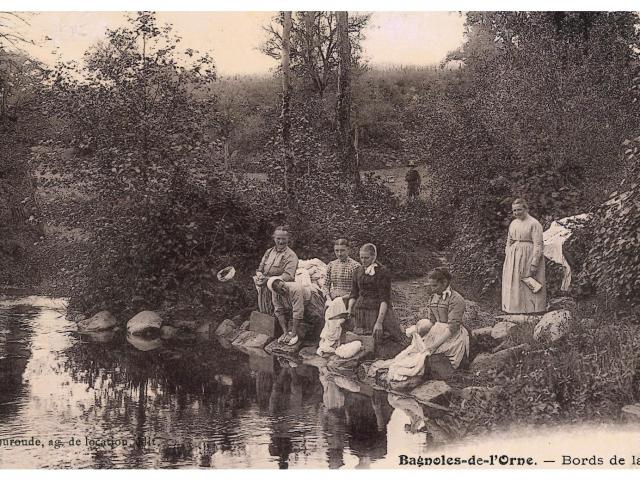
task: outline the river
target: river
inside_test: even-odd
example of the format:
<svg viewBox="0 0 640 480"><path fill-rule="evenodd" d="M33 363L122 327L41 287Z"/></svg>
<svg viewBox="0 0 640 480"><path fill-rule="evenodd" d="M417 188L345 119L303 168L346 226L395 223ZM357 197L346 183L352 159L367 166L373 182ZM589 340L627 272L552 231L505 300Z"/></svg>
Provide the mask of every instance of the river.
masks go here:
<svg viewBox="0 0 640 480"><path fill-rule="evenodd" d="M0 468L328 468L397 467L400 454L435 456L443 451L465 451L443 419L427 419L430 428L423 430L422 415L415 413L415 405L382 391L366 390L342 377L335 377L324 369L275 358L265 354L247 355L195 336L179 342L137 341L132 344L122 335L105 335L89 338L77 334L75 324L66 318L66 301L42 297L23 297L0 301ZM519 443L502 436L503 446L488 451L486 441L482 445L487 454ZM530 432L519 435L525 450L530 443Z"/></svg>

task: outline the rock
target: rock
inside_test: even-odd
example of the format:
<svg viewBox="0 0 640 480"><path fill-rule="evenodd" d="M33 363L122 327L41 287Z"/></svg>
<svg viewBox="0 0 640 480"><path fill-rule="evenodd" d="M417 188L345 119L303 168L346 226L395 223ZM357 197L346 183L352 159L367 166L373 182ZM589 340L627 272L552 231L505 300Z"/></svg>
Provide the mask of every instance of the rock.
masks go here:
<svg viewBox="0 0 640 480"><path fill-rule="evenodd" d="M215 329L215 335L226 338L227 337L238 331L235 323L228 319L226 319Z"/></svg>
<svg viewBox="0 0 640 480"><path fill-rule="evenodd" d="M636 423L640 422L640 404L636 403L636 404L625 405L622 409L622 419L628 422L632 422Z"/></svg>
<svg viewBox="0 0 640 480"><path fill-rule="evenodd" d="M534 325L538 323L542 317L542 315L518 314L513 314L511 315L501 315L496 317L496 320L500 322L509 322L517 324L530 324Z"/></svg>
<svg viewBox="0 0 640 480"><path fill-rule="evenodd" d="M331 370L335 370L339 371L344 370L357 370L360 364L364 360L366 360L372 357L373 353L369 351L362 349L355 355L353 357L344 359L339 357L336 355L332 355L328 360L327 364L327 368Z"/></svg>
<svg viewBox="0 0 640 480"><path fill-rule="evenodd" d="M345 333L345 341L342 343L349 343L353 341L360 341L362 345L362 350L373 353L374 351L374 339L372 335L364 335L356 334L349 331Z"/></svg>
<svg viewBox="0 0 640 480"><path fill-rule="evenodd" d="M471 331L471 335L475 337L478 341L481 341L489 338L493 339L493 338L491 334L493 327L481 327L483 328L478 328Z"/></svg>
<svg viewBox="0 0 640 480"><path fill-rule="evenodd" d="M393 380L389 381L387 377L388 372L383 372L377 379L376 383L392 390L399 392L404 392L412 390L419 386L423 384L424 380L424 376L414 376L402 381Z"/></svg>
<svg viewBox="0 0 640 480"><path fill-rule="evenodd" d="M249 320L249 330L266 335L270 338L274 338L276 333L276 321L275 317L256 311L252 311Z"/></svg>
<svg viewBox="0 0 640 480"><path fill-rule="evenodd" d="M515 326L515 323L509 322L500 322L495 324L491 331L491 335L494 339L499 340L506 338L509 333L510 329Z"/></svg>
<svg viewBox="0 0 640 480"><path fill-rule="evenodd" d="M251 321L247 320L243 322L240 327L240 330L246 331L250 329L250 322Z"/></svg>
<svg viewBox="0 0 640 480"><path fill-rule="evenodd" d="M548 302L548 311L566 310L570 311L571 314L575 316L577 305L575 300L573 297L566 296L550 299Z"/></svg>
<svg viewBox="0 0 640 480"><path fill-rule="evenodd" d="M481 353L474 359L470 366L470 370L475 373L482 371L493 370L498 369L510 360L518 357L531 348L528 343L520 345L502 350L496 353Z"/></svg>
<svg viewBox="0 0 640 480"><path fill-rule="evenodd" d="M492 401L496 399L498 395L502 390L502 388L498 386L490 387L468 386L470 387L463 388L460 392L460 397L466 400L479 400Z"/></svg>
<svg viewBox="0 0 640 480"><path fill-rule="evenodd" d="M555 310L545 314L535 328L533 335L534 339L541 342L553 342L558 340L565 336L568 332L570 327L570 323L572 316L569 310Z"/></svg>
<svg viewBox="0 0 640 480"><path fill-rule="evenodd" d="M511 341L512 345L509 346L514 346L522 344L527 344L533 342L533 334L535 325L531 323L520 323L522 324L517 324L510 329L507 339Z"/></svg>
<svg viewBox="0 0 640 480"><path fill-rule="evenodd" d="M109 330L117 325L117 319L107 310L99 312L90 318L79 321L77 325L79 330L83 332L93 332Z"/></svg>
<svg viewBox="0 0 640 480"><path fill-rule="evenodd" d="M296 345L292 346L287 345L274 340L265 347L265 352L272 354L281 354L293 356L296 356L298 352L302 346L302 342L298 342Z"/></svg>
<svg viewBox="0 0 640 480"><path fill-rule="evenodd" d="M448 405L451 397L452 389L446 382L438 380L432 380L424 383L411 391L411 395L415 397L419 402L434 403L442 405Z"/></svg>
<svg viewBox="0 0 640 480"><path fill-rule="evenodd" d="M143 311L134 316L127 324L127 332L131 335L142 335L153 332L158 332L164 322L159 315L152 311L148 311Z"/></svg>
<svg viewBox="0 0 640 480"><path fill-rule="evenodd" d="M270 339L267 335L248 330L250 331L243 331L233 340L232 345L236 347L253 348L262 348L268 343Z"/></svg>
<svg viewBox="0 0 640 480"><path fill-rule="evenodd" d="M174 327L169 325L166 325L161 327L160 332L161 338L165 340L171 339L175 337L178 333L178 329Z"/></svg>

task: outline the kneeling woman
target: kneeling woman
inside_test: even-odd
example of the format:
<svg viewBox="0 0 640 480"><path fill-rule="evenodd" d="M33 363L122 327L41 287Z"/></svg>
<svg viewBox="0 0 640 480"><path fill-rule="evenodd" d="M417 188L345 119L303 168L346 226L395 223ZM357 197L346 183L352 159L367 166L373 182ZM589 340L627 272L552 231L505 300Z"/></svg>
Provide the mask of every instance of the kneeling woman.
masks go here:
<svg viewBox="0 0 640 480"><path fill-rule="evenodd" d="M374 335L376 357L388 358L396 355L408 342L394 314L391 302L391 277L389 271L377 261L377 250L374 244L366 244L361 247L359 254L362 265L355 270L348 307L349 321L346 328L351 329L355 334Z"/></svg>
<svg viewBox="0 0 640 480"><path fill-rule="evenodd" d="M451 288L451 275L446 268L437 268L428 274L428 284L433 293L428 304L428 313L426 319L420 320L416 325L417 332L425 339L425 345L430 355L437 354L443 354L448 358L453 368L457 369L464 358L469 352L469 334L462 321L466 305L465 301L461 294Z"/></svg>

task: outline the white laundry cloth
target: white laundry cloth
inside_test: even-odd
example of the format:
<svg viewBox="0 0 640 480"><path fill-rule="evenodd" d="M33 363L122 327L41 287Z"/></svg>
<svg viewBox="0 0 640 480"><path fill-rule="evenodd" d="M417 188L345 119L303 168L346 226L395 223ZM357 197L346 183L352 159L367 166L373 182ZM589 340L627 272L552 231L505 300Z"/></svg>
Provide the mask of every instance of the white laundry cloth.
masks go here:
<svg viewBox="0 0 640 480"><path fill-rule="evenodd" d="M334 353L338 345L340 337L342 333L342 324L345 320L345 316L347 311L342 297L338 297L331 301L325 313L325 323L320 336L320 342L316 354L321 356L325 353Z"/></svg>
<svg viewBox="0 0 640 480"><path fill-rule="evenodd" d="M577 216L567 217L553 222L550 226L543 234L543 253L545 257L554 262L563 266L564 272L561 287L561 291L567 291L570 287L572 276L571 269L563 253L563 246L567 239L570 238L573 232L572 227L577 223L588 221L590 214L575 215Z"/></svg>
<svg viewBox="0 0 640 480"><path fill-rule="evenodd" d="M354 356L359 353L362 348L362 342L358 340L338 346L340 347L335 350L335 354L339 357L344 359L348 358L352 358Z"/></svg>

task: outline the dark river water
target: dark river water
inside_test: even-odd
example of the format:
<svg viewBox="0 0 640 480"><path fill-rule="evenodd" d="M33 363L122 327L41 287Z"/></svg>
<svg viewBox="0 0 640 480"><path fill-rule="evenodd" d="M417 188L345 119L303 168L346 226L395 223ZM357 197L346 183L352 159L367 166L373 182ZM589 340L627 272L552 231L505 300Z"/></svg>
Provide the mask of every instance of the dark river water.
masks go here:
<svg viewBox="0 0 640 480"><path fill-rule="evenodd" d="M224 348L215 341L195 337L178 343L139 341L132 343L119 334L87 339L76 332L75 324L65 318L66 305L63 300L37 297L0 301L0 468L138 468L179 467L344 468L397 465L397 452L425 453L443 441L425 433L411 433L418 420L411 412L415 406L402 404L402 400L381 391L365 391L343 377L333 377L324 369L273 358L264 353L249 355Z"/></svg>
<svg viewBox="0 0 640 480"><path fill-rule="evenodd" d="M26 297L0 301L0 468L398 468L400 454L437 457L443 454L500 458L504 455L533 456L537 467L558 467L565 455L583 458L601 455L605 464L613 456L627 455L627 469L631 461L640 466L639 424L579 425L506 431L484 438L458 440L450 419L428 413L413 400L378 391L315 367L272 357L261 351L248 355L198 336L175 343L137 340L130 343L123 335L79 336L74 323L66 319L66 304L63 300L40 297Z"/></svg>

